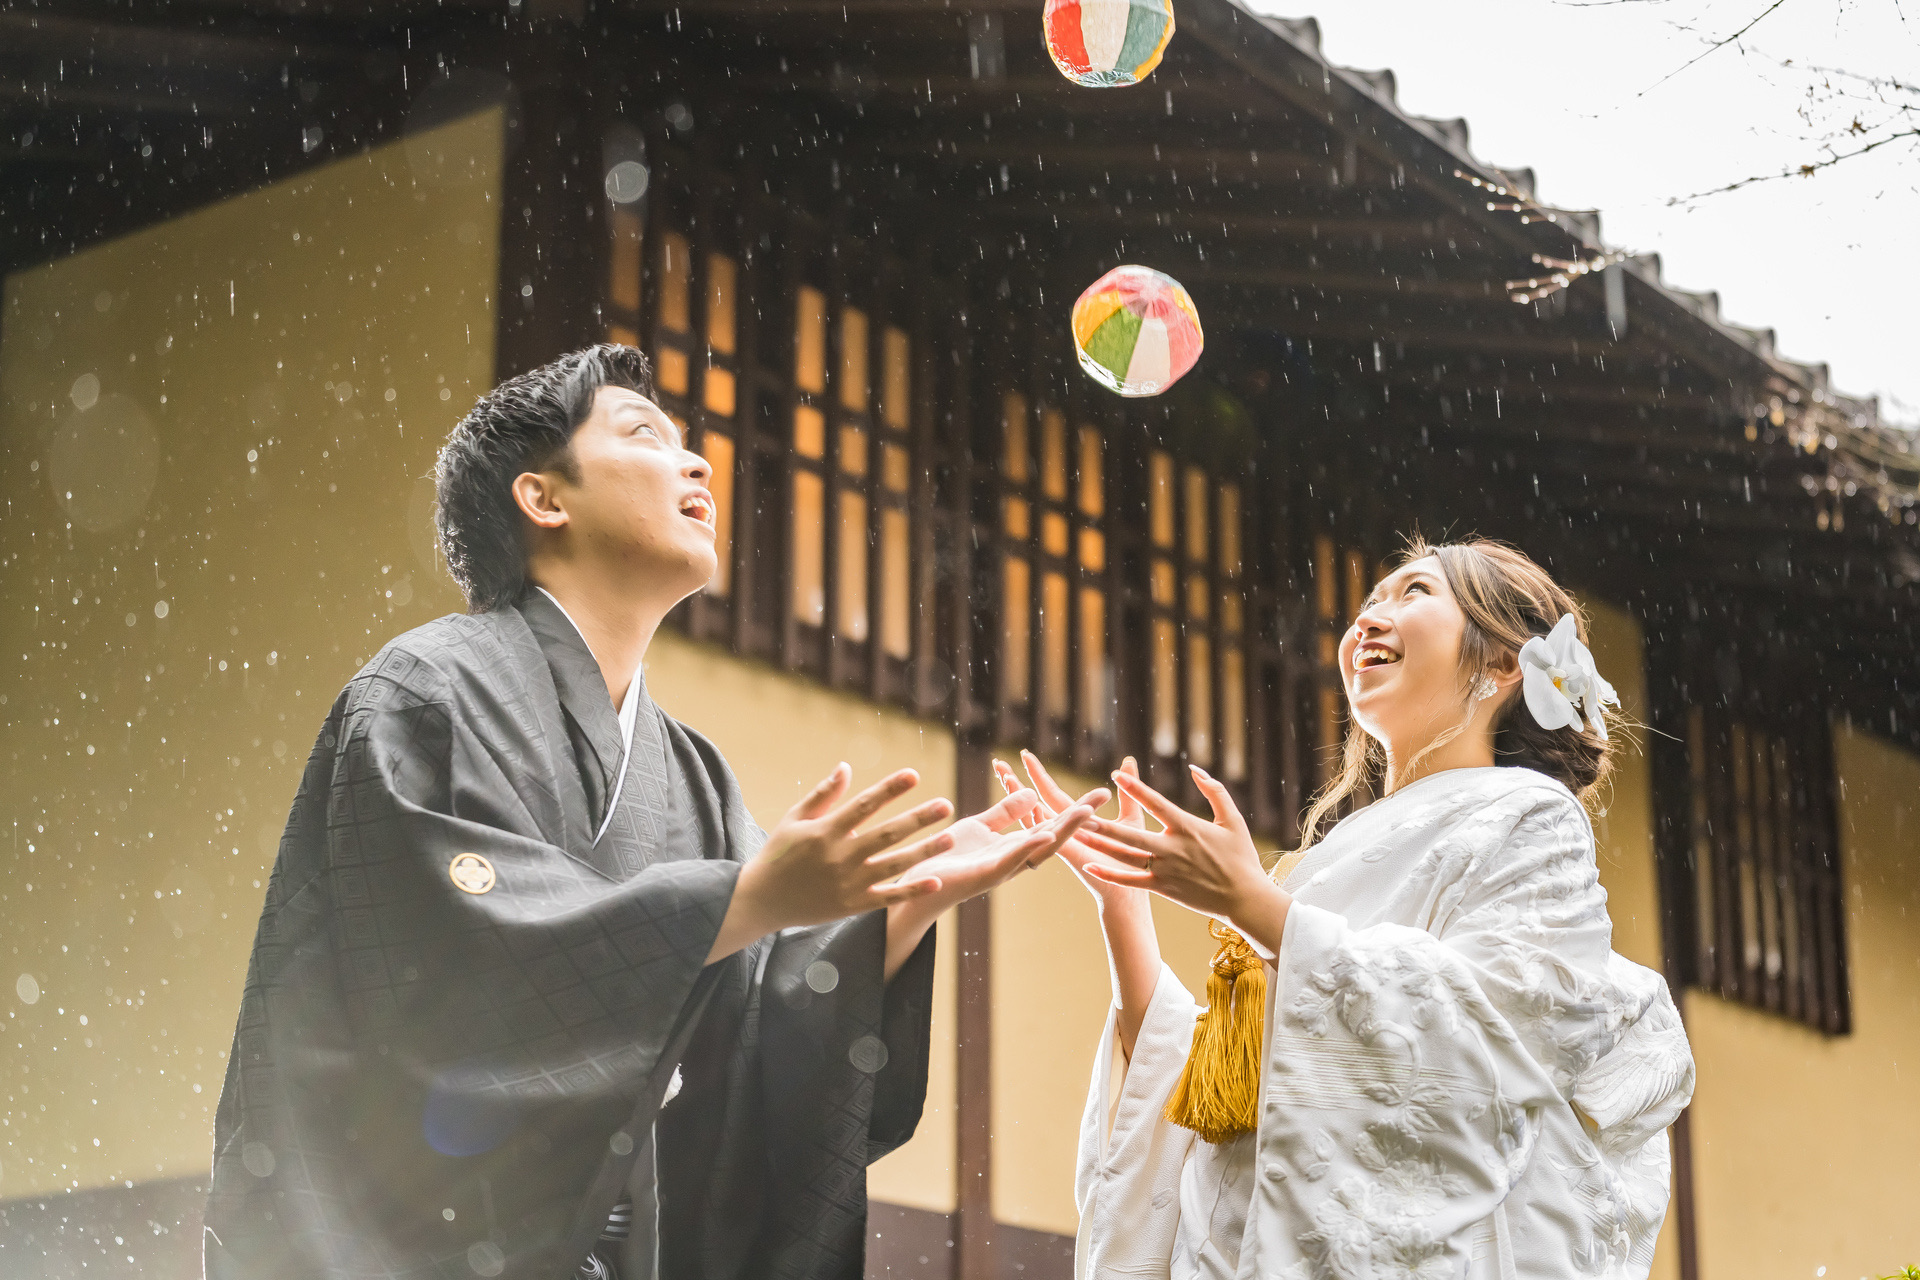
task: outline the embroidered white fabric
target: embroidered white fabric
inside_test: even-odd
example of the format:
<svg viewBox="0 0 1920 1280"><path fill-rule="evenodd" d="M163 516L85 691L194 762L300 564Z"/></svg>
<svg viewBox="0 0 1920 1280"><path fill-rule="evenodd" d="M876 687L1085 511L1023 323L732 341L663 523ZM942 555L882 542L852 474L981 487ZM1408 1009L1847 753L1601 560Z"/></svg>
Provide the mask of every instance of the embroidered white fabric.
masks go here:
<svg viewBox="0 0 1920 1280"><path fill-rule="evenodd" d="M1694 1063L1663 978L1613 953L1604 889L1598 884L1592 827L1574 795L1533 770L1495 767L1440 772L1347 817L1291 871L1285 886L1295 899L1270 981L1258 1132L1216 1147L1165 1120L1162 1109L1183 1066L1199 1007L1164 966L1130 1062L1120 1065L1111 1014L1083 1119L1076 1184L1080 1223L1075 1276L1187 1280L1489 1280L1581 1276L1643 1280L1670 1194L1667 1127L1691 1097Z"/></svg>

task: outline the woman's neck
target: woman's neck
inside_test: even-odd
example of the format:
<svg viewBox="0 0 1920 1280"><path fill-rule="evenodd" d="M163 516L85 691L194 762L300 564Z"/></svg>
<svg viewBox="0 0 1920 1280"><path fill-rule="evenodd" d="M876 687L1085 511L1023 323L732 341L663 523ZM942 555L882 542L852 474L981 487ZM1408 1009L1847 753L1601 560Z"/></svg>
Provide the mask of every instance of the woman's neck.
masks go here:
<svg viewBox="0 0 1920 1280"><path fill-rule="evenodd" d="M1491 740L1469 731L1460 733L1428 751L1429 742L1397 752L1393 743L1387 744L1387 794L1392 793L1418 780L1442 772L1456 769L1489 767L1495 764Z"/></svg>

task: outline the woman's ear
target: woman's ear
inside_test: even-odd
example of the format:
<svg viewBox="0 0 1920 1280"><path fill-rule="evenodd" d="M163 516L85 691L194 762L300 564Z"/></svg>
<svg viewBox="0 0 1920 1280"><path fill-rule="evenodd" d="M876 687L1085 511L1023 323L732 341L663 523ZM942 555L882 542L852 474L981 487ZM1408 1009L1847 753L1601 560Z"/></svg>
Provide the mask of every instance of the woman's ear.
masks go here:
<svg viewBox="0 0 1920 1280"><path fill-rule="evenodd" d="M1487 672L1499 690L1504 691L1519 683L1522 677L1522 673L1517 652L1503 652L1488 665Z"/></svg>
<svg viewBox="0 0 1920 1280"><path fill-rule="evenodd" d="M523 472L514 479L511 489L515 502L526 518L538 528L559 529L568 523L569 517L559 501L559 496L550 473Z"/></svg>

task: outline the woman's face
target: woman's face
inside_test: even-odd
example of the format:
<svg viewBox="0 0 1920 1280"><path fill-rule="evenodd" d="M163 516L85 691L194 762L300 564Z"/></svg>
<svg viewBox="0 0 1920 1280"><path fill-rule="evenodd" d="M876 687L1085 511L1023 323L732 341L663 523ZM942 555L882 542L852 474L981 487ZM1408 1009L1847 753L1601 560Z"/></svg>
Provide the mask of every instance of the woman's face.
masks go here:
<svg viewBox="0 0 1920 1280"><path fill-rule="evenodd" d="M1341 676L1358 725L1385 745L1391 758L1406 759L1439 732L1460 721L1462 702L1459 663L1466 619L1451 592L1438 559L1430 556L1407 564L1380 581L1339 647Z"/></svg>

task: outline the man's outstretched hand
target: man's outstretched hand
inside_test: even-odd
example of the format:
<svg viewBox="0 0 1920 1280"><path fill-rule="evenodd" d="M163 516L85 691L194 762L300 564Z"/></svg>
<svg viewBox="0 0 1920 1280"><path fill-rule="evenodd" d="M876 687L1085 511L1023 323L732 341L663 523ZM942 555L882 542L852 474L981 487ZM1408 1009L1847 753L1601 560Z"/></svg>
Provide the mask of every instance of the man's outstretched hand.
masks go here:
<svg viewBox="0 0 1920 1280"><path fill-rule="evenodd" d="M936 798L863 830L860 825L920 782L917 772L904 768L841 804L851 780L851 768L842 762L778 822L758 854L741 870L729 908L706 962L712 963L779 929L818 924L927 896L942 888L938 877L916 874L916 866L953 845L946 831L896 849L900 842L946 819L952 812L951 802Z"/></svg>

